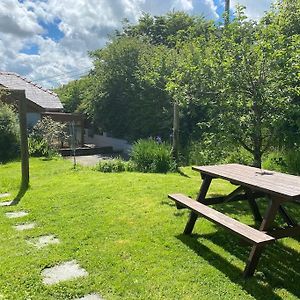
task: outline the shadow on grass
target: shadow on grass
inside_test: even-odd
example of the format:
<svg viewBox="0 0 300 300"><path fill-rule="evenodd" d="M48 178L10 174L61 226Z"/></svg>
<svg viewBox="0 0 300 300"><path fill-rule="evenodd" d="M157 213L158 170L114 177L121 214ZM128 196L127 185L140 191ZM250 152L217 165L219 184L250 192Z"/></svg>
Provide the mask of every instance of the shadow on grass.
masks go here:
<svg viewBox="0 0 300 300"><path fill-rule="evenodd" d="M19 191L17 195L14 199L9 205L10 206L15 206L19 204L17 203L19 203L26 193L29 187L30 186L23 187L21 186Z"/></svg>
<svg viewBox="0 0 300 300"><path fill-rule="evenodd" d="M231 234L218 226L214 225L217 229L216 233L201 235L194 234L190 236L182 234L177 236L177 238L205 260L211 265L222 272L233 282L237 283L245 290L255 298L260 300L269 299L282 299L279 295L275 294L274 289L285 289L296 297L300 298L300 291L299 287L300 277L300 261L298 252L285 246L278 241L273 244L266 247L263 253L257 270L253 278L243 279L242 270L233 265L219 254L213 251L198 240L204 238L217 245L229 253L235 256L246 264L251 248L250 244L241 243L241 240ZM232 202L215 205L213 207L222 213L239 215L252 214L247 201L239 201L237 202ZM293 203L288 203L284 206L288 211L296 220L300 221L300 205ZM268 202L266 199L262 198L257 201L261 212L265 212ZM275 223L283 224L283 220L278 216ZM165 202L161 204L175 206L172 202ZM182 216L183 212L180 211L176 216ZM255 222L256 227L259 227L260 222ZM300 237L298 236L294 239L299 241ZM210 195L215 197L220 195Z"/></svg>
<svg viewBox="0 0 300 300"><path fill-rule="evenodd" d="M191 178L190 176L186 174L179 168L178 167L176 171L180 174L180 175L184 177Z"/></svg>
<svg viewBox="0 0 300 300"><path fill-rule="evenodd" d="M273 289L284 288L296 297L300 297L300 291L299 287L300 277L300 262L297 258L300 254L292 249L288 248L281 244L276 243L266 248L262 255L260 263L254 277L247 279L243 279L241 270L233 265L216 252L214 252L198 240L199 237L206 238L246 263L250 251L250 247L242 247L239 243L238 239L234 239L230 234L218 231L217 233L204 235L194 235L190 236L182 234L176 237L196 253L217 269L222 272L233 282L239 285L256 299L262 300L269 299L283 299L275 293Z"/></svg>

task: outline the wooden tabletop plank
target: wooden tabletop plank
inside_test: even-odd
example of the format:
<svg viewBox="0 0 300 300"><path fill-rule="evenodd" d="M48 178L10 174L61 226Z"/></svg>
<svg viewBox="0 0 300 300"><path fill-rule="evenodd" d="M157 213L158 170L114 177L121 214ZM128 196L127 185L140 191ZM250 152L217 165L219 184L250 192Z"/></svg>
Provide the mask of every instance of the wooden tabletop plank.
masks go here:
<svg viewBox="0 0 300 300"><path fill-rule="evenodd" d="M293 200L300 199L300 177L292 175L280 173L274 171L262 170L258 168L251 167L238 164L228 164L224 165L202 166L194 166L193 169L200 172L214 177L221 178L231 181L233 183L241 185L246 186L255 190L264 192L265 193L279 196L288 200Z"/></svg>

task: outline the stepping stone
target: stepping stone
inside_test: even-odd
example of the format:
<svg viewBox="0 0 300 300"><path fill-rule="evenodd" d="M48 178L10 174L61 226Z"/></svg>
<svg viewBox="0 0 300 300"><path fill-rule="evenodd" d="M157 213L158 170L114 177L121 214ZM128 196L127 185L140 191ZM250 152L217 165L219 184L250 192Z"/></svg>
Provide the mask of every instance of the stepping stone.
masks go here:
<svg viewBox="0 0 300 300"><path fill-rule="evenodd" d="M94 293L92 294L90 294L80 298L74 299L75 300L103 300L103 298L101 298L98 294Z"/></svg>
<svg viewBox="0 0 300 300"><path fill-rule="evenodd" d="M39 249L40 249L50 244L56 244L60 243L59 239L53 235L44 235L46 236L41 236L37 238L35 238L28 242L33 245Z"/></svg>
<svg viewBox="0 0 300 300"><path fill-rule="evenodd" d="M20 218L28 215L28 212L22 211L18 211L20 212L9 212L5 213L6 217L9 218Z"/></svg>
<svg viewBox="0 0 300 300"><path fill-rule="evenodd" d="M36 223L23 223L25 224L21 224L14 226L16 230L21 231L35 228L36 227Z"/></svg>
<svg viewBox="0 0 300 300"><path fill-rule="evenodd" d="M9 201L5 202L0 202L0 207L9 206L11 206L9 205L13 202L12 201Z"/></svg>
<svg viewBox="0 0 300 300"><path fill-rule="evenodd" d="M4 194L0 194L0 198L3 198L11 196L11 194L9 193L2 193Z"/></svg>
<svg viewBox="0 0 300 300"><path fill-rule="evenodd" d="M88 272L79 266L75 260L67 262L66 262L56 266L49 268L44 269L42 272L43 279L43 283L46 285L50 285L58 283L62 281L65 281L73 279L80 277L83 277L88 276Z"/></svg>

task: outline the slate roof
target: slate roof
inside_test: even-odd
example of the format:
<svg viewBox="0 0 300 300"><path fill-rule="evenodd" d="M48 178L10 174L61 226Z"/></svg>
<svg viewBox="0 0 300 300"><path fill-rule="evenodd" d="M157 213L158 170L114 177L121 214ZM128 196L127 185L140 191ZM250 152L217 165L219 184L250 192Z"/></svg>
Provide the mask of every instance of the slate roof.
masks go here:
<svg viewBox="0 0 300 300"><path fill-rule="evenodd" d="M33 102L42 108L47 111L62 111L63 107L58 96L53 92L49 90L45 89L40 86L21 76L15 73L9 72L0 72L0 85L1 85L9 89L14 89L25 90L26 97L28 100Z"/></svg>

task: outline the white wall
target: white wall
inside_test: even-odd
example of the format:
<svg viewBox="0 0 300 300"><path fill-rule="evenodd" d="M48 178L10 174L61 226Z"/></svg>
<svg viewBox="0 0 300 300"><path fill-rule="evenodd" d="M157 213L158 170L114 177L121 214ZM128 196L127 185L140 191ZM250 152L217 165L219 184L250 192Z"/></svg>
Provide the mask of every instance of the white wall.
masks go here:
<svg viewBox="0 0 300 300"><path fill-rule="evenodd" d="M92 137L88 135L88 131L89 130L85 129L84 142L86 144L94 144L98 147L112 147L114 152L115 151L123 151L124 153L128 153L131 149L131 145L126 140L109 137L108 137L106 133L103 133L103 135L93 135Z"/></svg>

